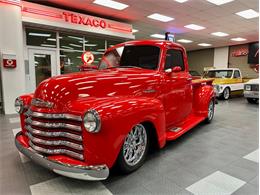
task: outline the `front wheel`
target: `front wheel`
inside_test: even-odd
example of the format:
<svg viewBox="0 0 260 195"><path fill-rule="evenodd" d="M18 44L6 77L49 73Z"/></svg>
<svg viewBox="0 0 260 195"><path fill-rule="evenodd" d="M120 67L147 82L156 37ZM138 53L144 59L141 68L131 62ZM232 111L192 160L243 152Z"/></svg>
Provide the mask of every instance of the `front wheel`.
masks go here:
<svg viewBox="0 0 260 195"><path fill-rule="evenodd" d="M125 173L129 173L136 170L137 169L142 166L146 157L148 151L149 145L149 140L146 128L141 124L136 124L128 134L125 139L122 147L118 157L118 161L117 164L120 170Z"/></svg>
<svg viewBox="0 0 260 195"><path fill-rule="evenodd" d="M222 97L222 99L227 100L230 98L230 89L227 87L226 87L223 92Z"/></svg>
<svg viewBox="0 0 260 195"><path fill-rule="evenodd" d="M215 108L215 106L214 99L211 99L210 103L209 101L208 110L208 115L205 121L207 122L205 123L210 123L212 120L214 116Z"/></svg>

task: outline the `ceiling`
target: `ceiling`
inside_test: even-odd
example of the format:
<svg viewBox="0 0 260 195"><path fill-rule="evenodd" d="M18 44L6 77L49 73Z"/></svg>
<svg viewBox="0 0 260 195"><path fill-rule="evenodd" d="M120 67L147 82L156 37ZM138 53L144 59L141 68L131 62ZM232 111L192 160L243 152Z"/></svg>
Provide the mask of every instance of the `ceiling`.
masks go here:
<svg viewBox="0 0 260 195"><path fill-rule="evenodd" d="M258 0L236 0L232 2L218 6L211 3L205 0L189 0L184 3L179 3L173 0L117 0L130 6L121 11L93 4L93 0L75 0L71 1L61 0L47 0L43 1L35 0L29 0L32 2L43 4L56 7L85 13L125 22L132 24L134 29L140 30L136 33L135 32L136 39L151 39L150 34L163 34L168 31L175 33L177 39L188 39L194 41L191 43L182 43L188 51L189 50L204 49L204 47L198 45L198 43L208 43L213 45L210 47L218 47L258 41L259 39L259 24L258 22L259 18L245 19L235 14L237 12L249 9L253 9L259 13L259 9ZM158 13L175 18L173 21L167 22L161 22L147 18L147 16L154 13ZM190 24L195 24L206 27L205 29L197 31L185 28L184 26ZM217 37L210 34L213 32L220 32L224 32L230 35L226 37ZM234 42L229 39L237 37L247 38L247 40L243 42Z"/></svg>

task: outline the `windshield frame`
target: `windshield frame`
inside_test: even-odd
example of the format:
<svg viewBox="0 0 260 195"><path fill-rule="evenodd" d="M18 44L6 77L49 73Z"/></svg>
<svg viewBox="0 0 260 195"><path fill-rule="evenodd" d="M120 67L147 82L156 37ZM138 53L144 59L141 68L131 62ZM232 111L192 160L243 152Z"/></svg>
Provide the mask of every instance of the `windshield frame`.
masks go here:
<svg viewBox="0 0 260 195"><path fill-rule="evenodd" d="M148 43L144 44L143 43L133 44L128 44L122 43L117 45L116 45L107 49L105 53L103 55L99 63L98 64L98 70L104 70L114 68L120 68L120 66L116 66L104 68L105 69L100 69L101 62L102 62L105 55L114 50L121 47L132 46L150 46L159 48L158 60L156 69L152 69L144 68L136 66L136 68L141 69L149 70L153 71L157 71L160 70L162 57L163 51L161 45L155 44L146 44ZM122 68L123 68L128 66L122 66ZM135 68L134 66L133 68Z"/></svg>

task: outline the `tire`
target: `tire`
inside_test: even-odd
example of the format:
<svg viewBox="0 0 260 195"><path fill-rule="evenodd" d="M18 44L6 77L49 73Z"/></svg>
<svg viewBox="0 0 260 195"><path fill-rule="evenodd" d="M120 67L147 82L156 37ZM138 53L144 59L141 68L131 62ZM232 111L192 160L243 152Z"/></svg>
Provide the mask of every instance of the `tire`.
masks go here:
<svg viewBox="0 0 260 195"><path fill-rule="evenodd" d="M222 99L227 100L230 98L230 89L227 87L223 90Z"/></svg>
<svg viewBox="0 0 260 195"><path fill-rule="evenodd" d="M150 141L147 129L141 124L136 124L128 134L125 139L119 154L117 162L117 166L120 170L120 171L124 173L128 173L132 172L136 170L143 165L144 162L149 148ZM136 141L139 141L139 146ZM139 154L137 153L140 152Z"/></svg>
<svg viewBox="0 0 260 195"><path fill-rule="evenodd" d="M252 98L247 98L248 103L255 104L257 104L257 101L259 100Z"/></svg>
<svg viewBox="0 0 260 195"><path fill-rule="evenodd" d="M211 99L208 106L208 115L205 121L207 123L211 123L212 119L213 120L215 109L215 104L214 99Z"/></svg>

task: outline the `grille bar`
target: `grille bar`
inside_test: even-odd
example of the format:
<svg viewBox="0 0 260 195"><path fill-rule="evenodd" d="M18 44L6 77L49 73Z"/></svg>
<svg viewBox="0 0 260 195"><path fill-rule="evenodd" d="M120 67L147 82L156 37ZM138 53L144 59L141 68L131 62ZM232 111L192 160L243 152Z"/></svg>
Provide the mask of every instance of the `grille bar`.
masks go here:
<svg viewBox="0 0 260 195"><path fill-rule="evenodd" d="M81 145L67 141L63 140L46 140L34 137L32 134L28 133L27 134L27 135L32 142L45 145L50 146L65 146L78 150L83 150L83 149L82 145Z"/></svg>
<svg viewBox="0 0 260 195"><path fill-rule="evenodd" d="M82 141L82 136L71 133L58 131L59 132L49 132L36 129L32 128L32 127L28 125L24 127L26 128L25 129L31 133L31 134L47 137L64 137L76 140L77 141Z"/></svg>
<svg viewBox="0 0 260 195"><path fill-rule="evenodd" d="M50 128L63 128L73 130L80 132L81 132L81 128L80 126L64 123L46 122L48 123L33 120L29 117L25 119L25 121L27 124L39 127Z"/></svg>
<svg viewBox="0 0 260 195"><path fill-rule="evenodd" d="M49 154L65 154L81 160L85 159L84 158L83 155L66 149L48 149L37 146L32 143L32 141L29 141L29 145L35 150L42 153Z"/></svg>

